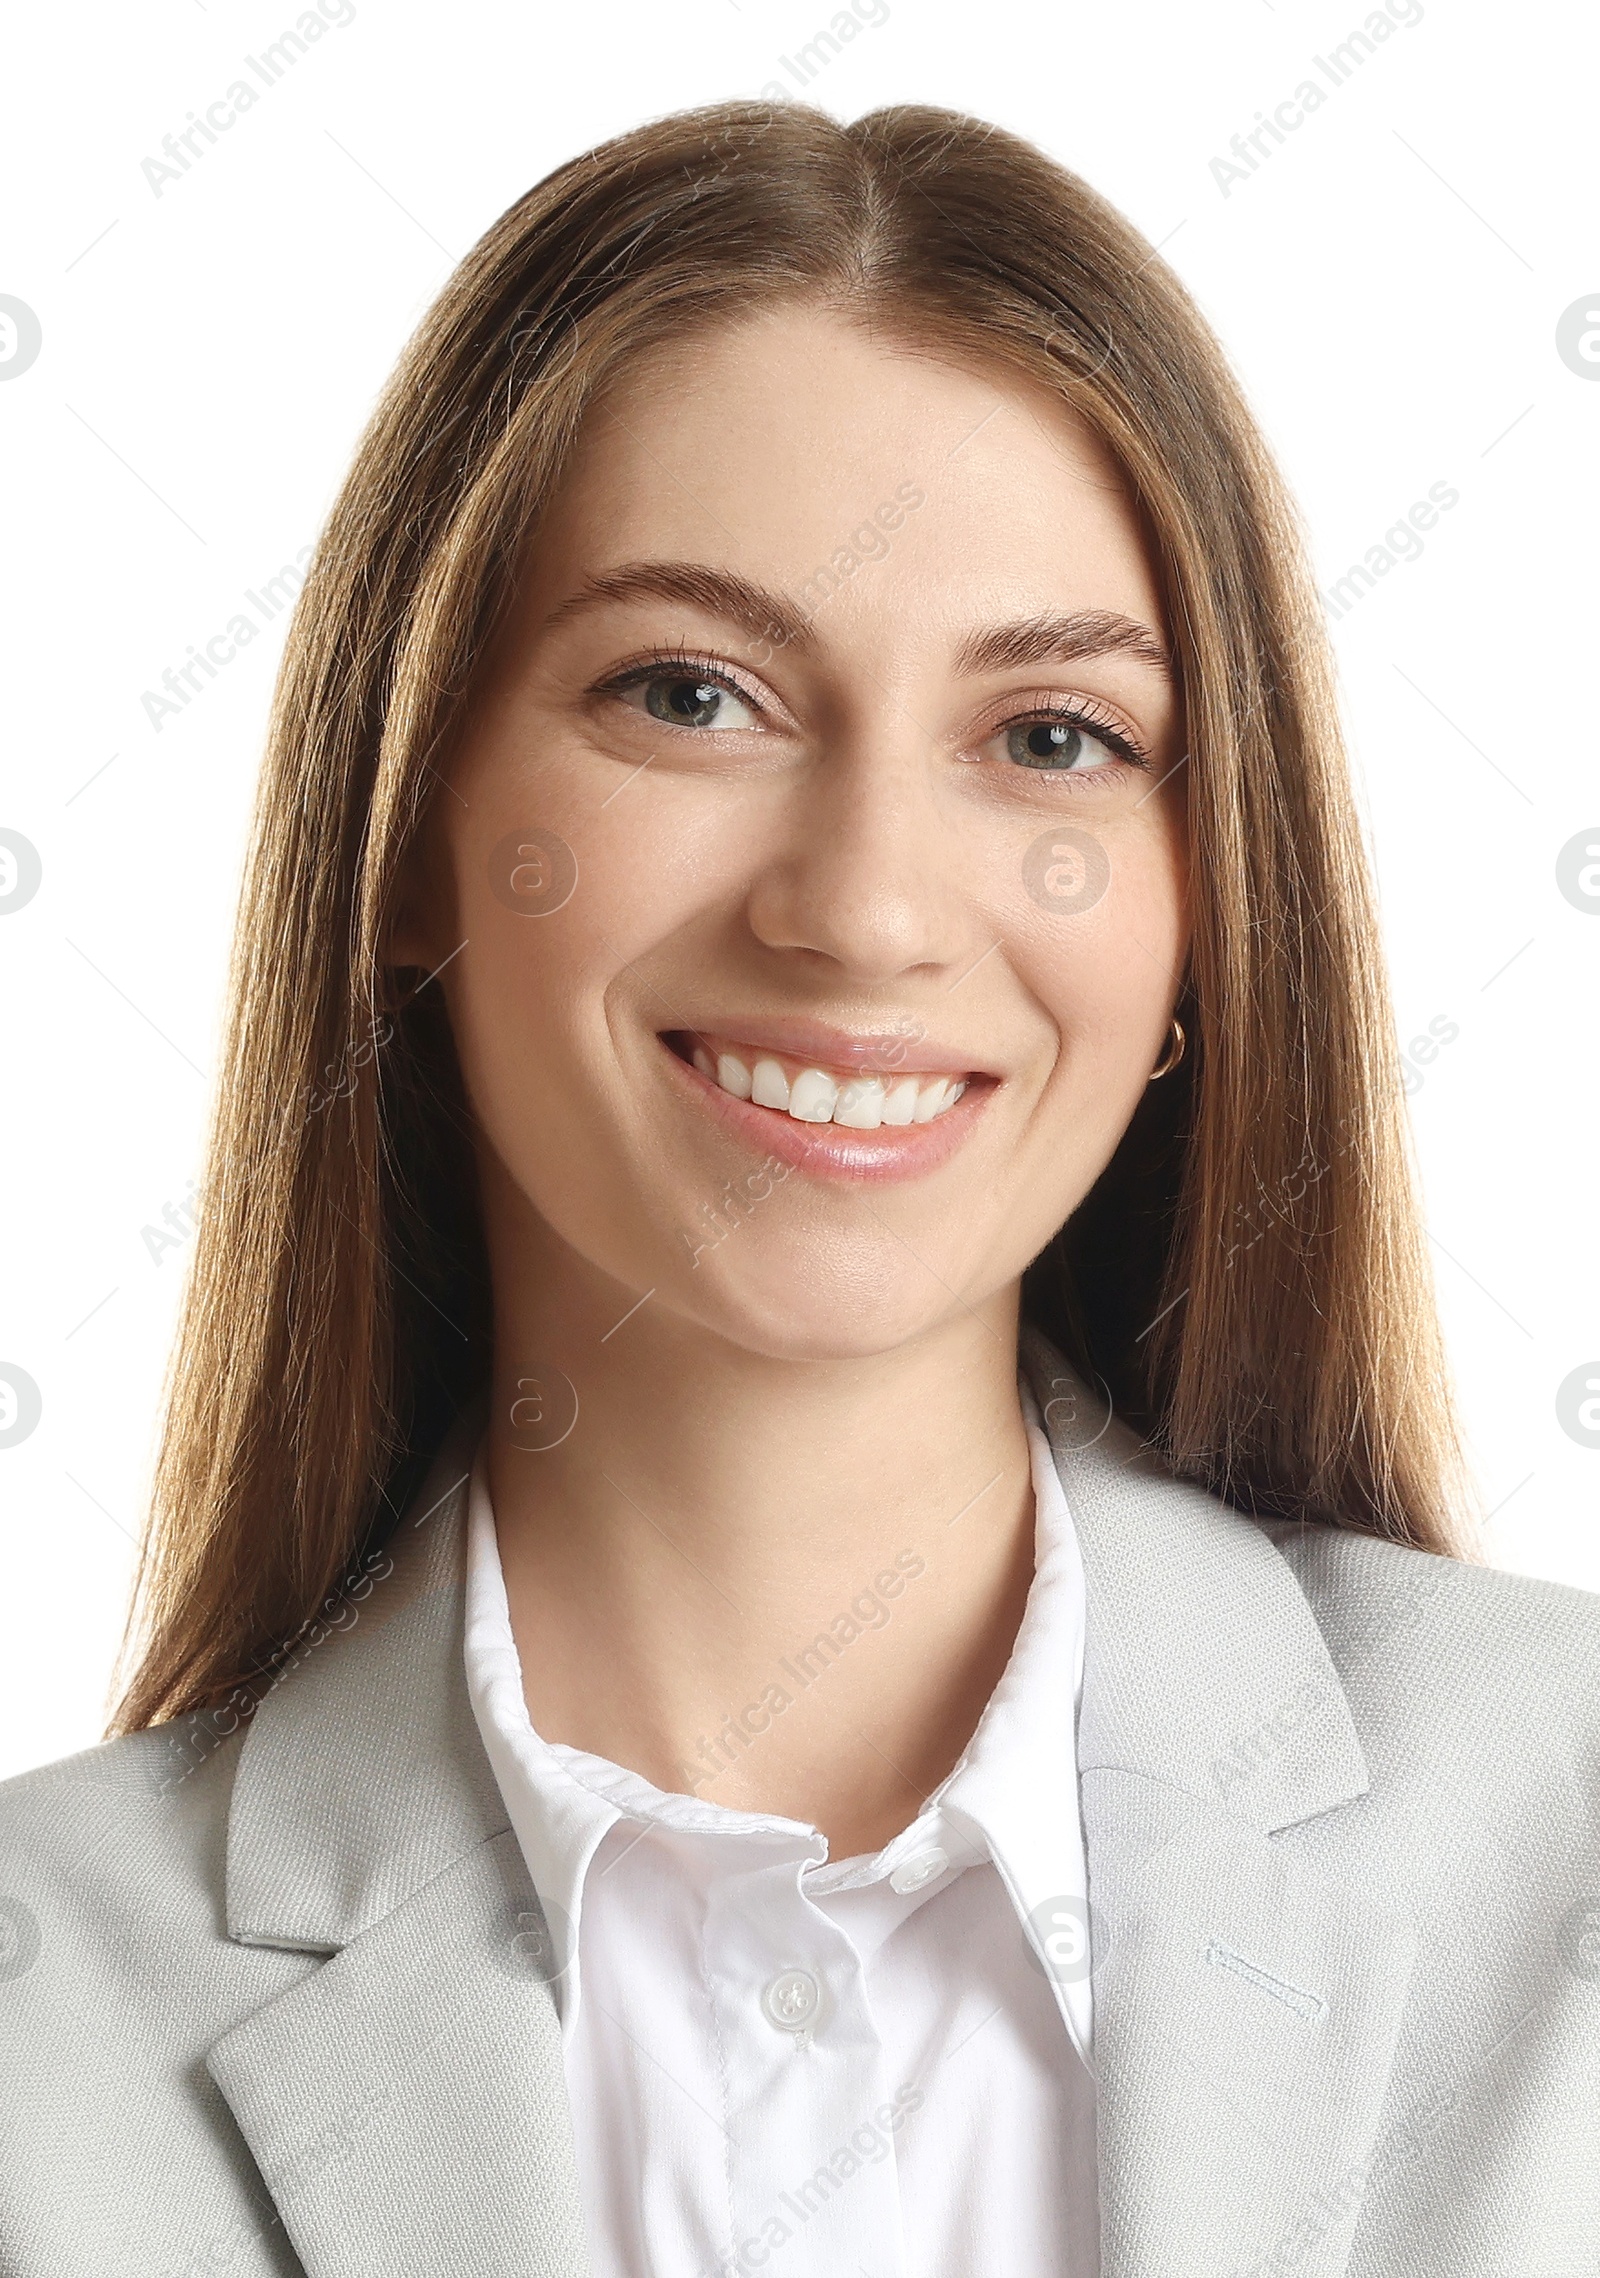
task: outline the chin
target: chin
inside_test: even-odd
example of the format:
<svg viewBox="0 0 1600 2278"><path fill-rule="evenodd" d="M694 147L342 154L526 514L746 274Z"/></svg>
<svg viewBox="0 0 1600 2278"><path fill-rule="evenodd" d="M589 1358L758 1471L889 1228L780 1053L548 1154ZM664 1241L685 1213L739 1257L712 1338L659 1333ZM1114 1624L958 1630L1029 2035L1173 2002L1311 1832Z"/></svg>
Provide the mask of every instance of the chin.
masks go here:
<svg viewBox="0 0 1600 2278"><path fill-rule="evenodd" d="M738 1348L770 1360L827 1362L869 1359L900 1348L940 1325L964 1298L942 1289L909 1261L864 1287L859 1274L829 1280L814 1272L799 1275L791 1268L763 1270L751 1262L728 1259L719 1270L704 1257L685 1300L704 1324Z"/></svg>

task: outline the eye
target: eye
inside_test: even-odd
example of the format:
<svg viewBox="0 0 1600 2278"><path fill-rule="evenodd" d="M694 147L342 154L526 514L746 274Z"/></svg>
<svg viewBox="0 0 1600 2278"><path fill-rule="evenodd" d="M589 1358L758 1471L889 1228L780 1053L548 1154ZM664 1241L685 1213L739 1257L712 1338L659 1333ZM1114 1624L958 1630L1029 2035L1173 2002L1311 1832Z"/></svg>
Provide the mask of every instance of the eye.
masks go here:
<svg viewBox="0 0 1600 2278"><path fill-rule="evenodd" d="M704 668L684 661L635 672L610 685L610 693L656 720L691 729L745 730L757 726L759 717L752 703L732 685Z"/></svg>
<svg viewBox="0 0 1600 2278"><path fill-rule="evenodd" d="M1108 771L1120 763L1141 768L1146 764L1143 752L1125 735L1108 725L1075 711L1060 711L1010 722L988 739L989 746L1013 764L1039 771L1081 775Z"/></svg>

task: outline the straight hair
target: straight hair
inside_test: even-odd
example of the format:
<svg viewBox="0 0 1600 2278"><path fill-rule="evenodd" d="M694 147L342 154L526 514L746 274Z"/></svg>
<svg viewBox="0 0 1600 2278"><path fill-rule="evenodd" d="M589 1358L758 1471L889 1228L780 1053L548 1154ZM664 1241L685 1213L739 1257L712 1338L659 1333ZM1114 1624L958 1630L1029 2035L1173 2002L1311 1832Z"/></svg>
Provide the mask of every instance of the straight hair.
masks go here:
<svg viewBox="0 0 1600 2278"><path fill-rule="evenodd" d="M587 409L651 353L782 303L818 306L946 359L1043 386L1098 433L1119 462L1143 521L1172 629L1185 711L1194 936L1179 1005L1189 1052L1144 1098L1102 1179L1024 1276L1024 1311L1179 1473L1254 1515L1344 1526L1451 1555L1474 1555L1471 1514L1420 1223L1371 886L1340 736L1328 644L1295 513L1220 348L1183 287L1142 236L1078 177L1017 137L944 109L895 105L845 126L807 107L743 101L668 116L564 164L512 206L459 265L407 348L371 419L298 596L275 696L231 966L229 1021L113 1732L231 1701L246 1715L396 1522L452 1416L490 1375L490 1275L475 1198L470 1117L438 988L396 996L384 949L403 866L437 794L452 735Z"/></svg>

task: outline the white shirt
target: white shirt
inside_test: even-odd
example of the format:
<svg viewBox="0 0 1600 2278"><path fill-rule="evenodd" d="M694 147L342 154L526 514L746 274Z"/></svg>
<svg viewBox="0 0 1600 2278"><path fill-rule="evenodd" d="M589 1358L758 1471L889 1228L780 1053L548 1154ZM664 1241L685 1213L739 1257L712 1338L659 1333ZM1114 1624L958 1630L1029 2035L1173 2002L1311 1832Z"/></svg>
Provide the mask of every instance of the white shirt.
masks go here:
<svg viewBox="0 0 1600 2278"><path fill-rule="evenodd" d="M662 1791L615 1763L538 1737L527 1714L480 1447L471 1477L465 1650L469 1688L483 1741L549 1925L578 2176L595 2278L975 2278L1093 2278L1098 2268L1084 1859L1075 1767L1075 1712L1081 1687L1084 1589L1076 1536L1030 1389L1022 1385L1036 1501L1036 1570L1011 1658L963 1758L911 1823L876 1855L834 1862L814 1826ZM785 1657L763 1699L771 1716L843 1651L862 1652L941 1545L932 1516L926 1543L909 1551L818 1639ZM721 1753L750 1743L724 1718Z"/></svg>

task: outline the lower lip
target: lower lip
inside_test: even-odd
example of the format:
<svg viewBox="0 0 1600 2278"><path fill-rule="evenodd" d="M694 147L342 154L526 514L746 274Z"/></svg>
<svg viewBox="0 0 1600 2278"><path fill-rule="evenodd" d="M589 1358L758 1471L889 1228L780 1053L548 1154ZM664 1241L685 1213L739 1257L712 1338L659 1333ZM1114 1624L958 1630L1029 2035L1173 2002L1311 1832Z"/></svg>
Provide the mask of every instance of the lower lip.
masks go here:
<svg viewBox="0 0 1600 2278"><path fill-rule="evenodd" d="M994 1079L972 1078L959 1101L927 1123L859 1131L835 1124L807 1123L727 1093L658 1039L674 1075L729 1133L759 1155L778 1159L811 1176L842 1181L888 1182L922 1177L942 1166L965 1142L998 1086Z"/></svg>

